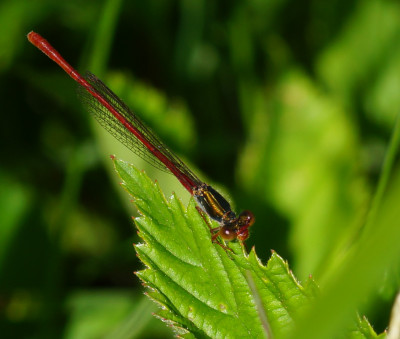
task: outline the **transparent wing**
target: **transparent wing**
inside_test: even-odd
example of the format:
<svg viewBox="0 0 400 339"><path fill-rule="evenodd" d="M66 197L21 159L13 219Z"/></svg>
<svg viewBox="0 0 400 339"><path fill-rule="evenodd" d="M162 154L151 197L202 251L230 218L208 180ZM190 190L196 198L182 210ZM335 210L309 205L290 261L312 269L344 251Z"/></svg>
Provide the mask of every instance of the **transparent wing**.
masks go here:
<svg viewBox="0 0 400 339"><path fill-rule="evenodd" d="M172 172L152 153L148 149L145 144L138 139L104 106L86 90L83 86L78 86L78 96L83 103L100 124L119 141L143 159L160 170L170 173ZM139 132L147 141L161 152L165 157L169 159L180 172L187 177L198 186L202 183L192 171L145 125L133 111L99 79L91 73L87 71L85 78L93 88L123 116L131 126Z"/></svg>

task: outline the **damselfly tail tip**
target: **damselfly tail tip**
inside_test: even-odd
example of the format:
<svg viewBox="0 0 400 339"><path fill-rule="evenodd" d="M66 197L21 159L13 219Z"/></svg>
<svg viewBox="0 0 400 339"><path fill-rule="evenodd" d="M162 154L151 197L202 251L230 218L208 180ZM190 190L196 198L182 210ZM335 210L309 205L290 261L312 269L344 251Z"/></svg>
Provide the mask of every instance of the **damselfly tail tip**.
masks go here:
<svg viewBox="0 0 400 339"><path fill-rule="evenodd" d="M30 31L27 35L27 37L30 42L34 44L34 41L37 40L39 35L35 32L34 31Z"/></svg>

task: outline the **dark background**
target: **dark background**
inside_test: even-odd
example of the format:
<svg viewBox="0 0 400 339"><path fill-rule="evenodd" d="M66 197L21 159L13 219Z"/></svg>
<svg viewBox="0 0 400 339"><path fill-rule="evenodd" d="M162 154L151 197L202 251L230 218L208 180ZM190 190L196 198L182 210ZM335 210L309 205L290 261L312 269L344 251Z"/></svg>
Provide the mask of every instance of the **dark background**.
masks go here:
<svg viewBox="0 0 400 339"><path fill-rule="evenodd" d="M362 225L378 179L387 145L400 104L400 4L396 1L293 0L211 1L51 1L3 0L0 4L0 83L1 109L0 136L0 311L2 332L13 338L96 338L107 334L111 338L150 338L171 336L171 330L150 315L157 309L143 294L144 289L132 272L144 268L136 257L132 244L139 241L130 216L137 215L126 194L119 186L108 155L113 154L134 164L159 181L167 197L175 190L185 203L190 199L174 178L151 168L102 131L77 101L73 80L27 41L26 35L31 29L43 35L80 71L91 70L128 103L199 176L228 195L238 211L250 208L258 218L247 245L256 247L258 255L266 262L272 248L288 260L297 277L303 281L310 273L318 280L342 248L344 239L351 237ZM379 292L368 317L379 333L387 326L395 282L389 281Z"/></svg>

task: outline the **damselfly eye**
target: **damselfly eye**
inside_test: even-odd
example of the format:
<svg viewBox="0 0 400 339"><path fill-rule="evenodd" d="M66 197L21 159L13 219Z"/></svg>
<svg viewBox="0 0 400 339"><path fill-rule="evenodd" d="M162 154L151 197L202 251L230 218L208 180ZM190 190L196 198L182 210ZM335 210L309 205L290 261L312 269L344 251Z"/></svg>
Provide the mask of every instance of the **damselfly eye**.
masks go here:
<svg viewBox="0 0 400 339"><path fill-rule="evenodd" d="M245 210L240 214L238 218L238 222L240 227L246 226L246 228L247 228L253 225L255 221L255 218L252 212Z"/></svg>
<svg viewBox="0 0 400 339"><path fill-rule="evenodd" d="M219 233L222 238L226 241L231 241L235 239L236 239L236 233L231 227L227 226L223 226L220 231Z"/></svg>

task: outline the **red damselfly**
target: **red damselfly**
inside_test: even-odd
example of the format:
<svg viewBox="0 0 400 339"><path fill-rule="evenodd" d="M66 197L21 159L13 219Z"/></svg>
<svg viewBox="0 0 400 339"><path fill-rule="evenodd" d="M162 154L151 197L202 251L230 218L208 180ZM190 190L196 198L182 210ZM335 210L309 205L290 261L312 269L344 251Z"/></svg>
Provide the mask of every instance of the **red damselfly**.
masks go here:
<svg viewBox="0 0 400 339"><path fill-rule="evenodd" d="M33 31L28 34L28 40L62 68L73 79L79 84L79 97L102 126L126 146L145 160L157 167L173 174L180 182L194 197L203 212L221 225L215 229L210 227L213 243L219 236L226 241L231 241L237 239L244 242L249 236L249 227L256 221L251 211L244 211L237 216L232 210L228 201L219 194L215 189L203 182L147 127L105 84L89 71L84 78L51 46L49 42Z"/></svg>

